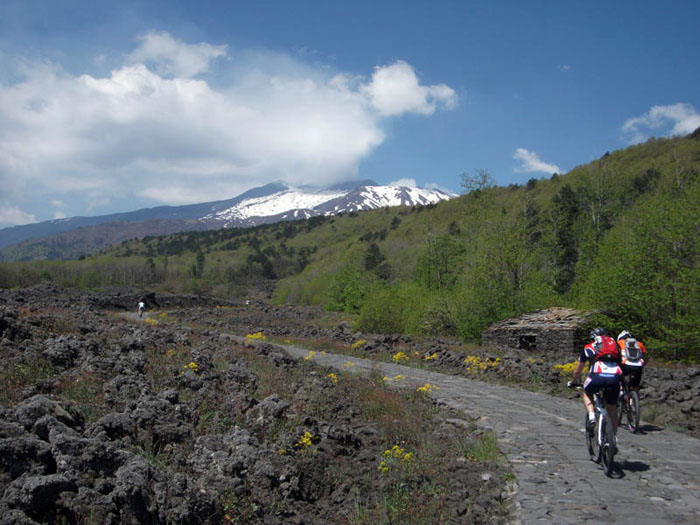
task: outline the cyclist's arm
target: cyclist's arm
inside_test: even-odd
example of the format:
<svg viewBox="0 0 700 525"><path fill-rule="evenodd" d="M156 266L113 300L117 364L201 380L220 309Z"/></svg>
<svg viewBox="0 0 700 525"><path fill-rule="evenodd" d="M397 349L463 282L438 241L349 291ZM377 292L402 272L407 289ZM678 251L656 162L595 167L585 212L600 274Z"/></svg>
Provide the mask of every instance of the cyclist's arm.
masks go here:
<svg viewBox="0 0 700 525"><path fill-rule="evenodd" d="M576 367L573 372L573 379L575 383L579 383L581 378L582 373L586 365L586 361L581 361L579 360Z"/></svg>

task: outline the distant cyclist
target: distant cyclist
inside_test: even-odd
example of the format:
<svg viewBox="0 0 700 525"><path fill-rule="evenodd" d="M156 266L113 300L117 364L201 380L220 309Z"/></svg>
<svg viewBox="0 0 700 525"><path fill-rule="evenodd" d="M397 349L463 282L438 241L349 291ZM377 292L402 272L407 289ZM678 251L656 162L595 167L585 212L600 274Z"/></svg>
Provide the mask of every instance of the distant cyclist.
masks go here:
<svg viewBox="0 0 700 525"><path fill-rule="evenodd" d="M141 318L145 309L145 303L142 301L140 301L137 308L138 312L139 318Z"/></svg>
<svg viewBox="0 0 700 525"><path fill-rule="evenodd" d="M583 371L587 362L591 363L589 375L583 384L583 400L590 421L595 421L595 408L593 400L594 394L603 390L602 396L609 417L612 422L615 435L617 430L616 406L619 394L622 371L620 367L620 352L616 342L603 328L596 328L590 332L591 342L585 345L578 358L578 363L573 373L574 380L570 384L579 383Z"/></svg>
<svg viewBox="0 0 700 525"><path fill-rule="evenodd" d="M644 344L633 336L628 330L623 330L617 337L617 341L621 354L621 368L623 372L623 376L628 382L630 390L638 390L640 385L643 371L647 358L647 350Z"/></svg>

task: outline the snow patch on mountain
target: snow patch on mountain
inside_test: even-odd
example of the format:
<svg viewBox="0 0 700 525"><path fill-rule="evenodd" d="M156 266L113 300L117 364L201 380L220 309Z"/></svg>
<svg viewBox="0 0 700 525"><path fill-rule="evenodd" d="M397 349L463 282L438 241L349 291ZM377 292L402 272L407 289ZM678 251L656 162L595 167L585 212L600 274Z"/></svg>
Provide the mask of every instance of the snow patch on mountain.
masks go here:
<svg viewBox="0 0 700 525"><path fill-rule="evenodd" d="M388 206L405 206L433 204L450 197L448 195L431 190L418 188L383 186L374 186L372 187L366 187L360 193L366 204L372 208Z"/></svg>
<svg viewBox="0 0 700 525"><path fill-rule="evenodd" d="M278 215L293 210L302 210L311 209L329 200L345 195L348 192L325 192L315 193L292 188L288 190L257 198L247 199L232 207L204 217L204 219L226 220L241 219L247 219L253 217L264 217Z"/></svg>
<svg viewBox="0 0 700 525"><path fill-rule="evenodd" d="M382 186L366 185L347 189L337 188L321 190L288 187L266 195L243 199L232 206L204 216L199 220L224 223L226 228L244 223L250 224L274 217L278 220L304 218L320 215L332 215L354 211L360 211L392 206L408 206L433 204L454 197L454 195L437 190L398 186Z"/></svg>

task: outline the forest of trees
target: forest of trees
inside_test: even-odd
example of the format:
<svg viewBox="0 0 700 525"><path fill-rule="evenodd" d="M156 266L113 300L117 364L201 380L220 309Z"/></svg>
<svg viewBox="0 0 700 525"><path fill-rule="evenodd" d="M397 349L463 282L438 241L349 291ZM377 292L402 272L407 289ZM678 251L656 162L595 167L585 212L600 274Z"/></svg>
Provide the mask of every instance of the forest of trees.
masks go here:
<svg viewBox="0 0 700 525"><path fill-rule="evenodd" d="M359 331L453 336L475 342L492 322L539 308L568 305L592 313L591 320L615 330L629 328L663 356L698 360L700 350L700 131L689 136L659 139L611 153L570 172L507 187L495 187L487 169L462 174L462 197L428 207L401 207L243 229L185 233L126 242L80 261L10 263L0 264L0 287L25 286L46 278L63 285L90 288L129 285L160 290L233 296L262 280L275 280L274 301L321 305L351 314Z"/></svg>

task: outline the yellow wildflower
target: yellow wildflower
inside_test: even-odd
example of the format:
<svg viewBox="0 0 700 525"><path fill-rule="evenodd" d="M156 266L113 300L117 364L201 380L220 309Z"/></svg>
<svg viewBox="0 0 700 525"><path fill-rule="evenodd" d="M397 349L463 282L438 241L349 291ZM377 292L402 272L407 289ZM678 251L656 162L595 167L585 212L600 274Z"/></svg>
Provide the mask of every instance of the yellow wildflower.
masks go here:
<svg viewBox="0 0 700 525"><path fill-rule="evenodd" d="M393 361L397 363L398 363L409 360L409 356L404 353L405 352L399 351L392 356Z"/></svg>
<svg viewBox="0 0 700 525"><path fill-rule="evenodd" d="M188 370L192 370L193 372L198 373L199 372L199 368L197 363L193 361L183 366L183 371L182 369L181 375L185 374Z"/></svg>
<svg viewBox="0 0 700 525"><path fill-rule="evenodd" d="M560 375L572 375L574 370L577 365L577 360L569 363L563 364L558 364L553 366L553 369L559 370Z"/></svg>
<svg viewBox="0 0 700 525"><path fill-rule="evenodd" d="M298 442L295 445L296 448L304 449L307 448L312 445L312 440L313 436L309 431L305 431L303 435L299 438Z"/></svg>

